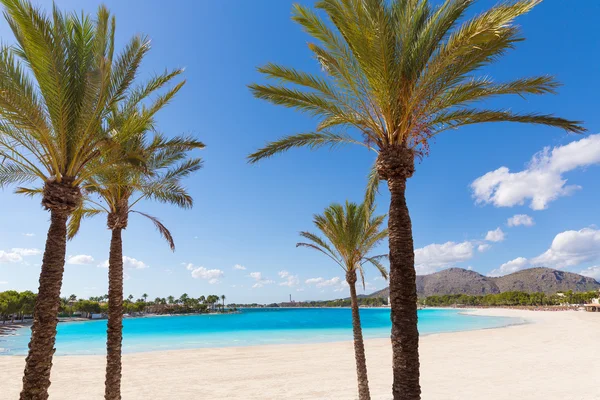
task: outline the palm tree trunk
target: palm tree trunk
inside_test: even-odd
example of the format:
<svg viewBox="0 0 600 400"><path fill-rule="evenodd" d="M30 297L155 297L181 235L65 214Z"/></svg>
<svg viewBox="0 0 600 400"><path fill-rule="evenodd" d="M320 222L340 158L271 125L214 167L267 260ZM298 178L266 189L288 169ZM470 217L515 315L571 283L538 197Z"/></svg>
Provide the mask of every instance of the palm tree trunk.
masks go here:
<svg viewBox="0 0 600 400"><path fill-rule="evenodd" d="M110 400L121 400L121 373L122 369L121 360L122 336L123 302L123 266L121 229L117 228L112 230L109 260L109 284L107 346L107 359L105 389L105 399Z"/></svg>
<svg viewBox="0 0 600 400"><path fill-rule="evenodd" d="M354 271L347 274L347 281L349 285L350 291L352 315L353 332L354 338L354 345L358 382L359 400L370 400L370 394L368 381L366 361L362 331L357 297L355 285L357 280L356 271Z"/></svg>
<svg viewBox="0 0 600 400"><path fill-rule="evenodd" d="M42 262L38 293L34 309L32 331L23 379L23 388L20 395L20 400L48 400L48 389L50 385L50 375L56 335L57 317L60 305L60 297L64 268L66 248L67 222L68 214L64 212L51 210L51 220Z"/></svg>
<svg viewBox="0 0 600 400"><path fill-rule="evenodd" d="M414 250L411 221L406 201L405 193L407 178L400 176L387 178L388 185L391 195L388 224L389 232L389 254L390 268L389 281L392 328L391 334L393 357L393 400L419 400L421 392L419 381L420 369L418 348L419 342L419 335L417 325L417 304L416 273L414 263Z"/></svg>

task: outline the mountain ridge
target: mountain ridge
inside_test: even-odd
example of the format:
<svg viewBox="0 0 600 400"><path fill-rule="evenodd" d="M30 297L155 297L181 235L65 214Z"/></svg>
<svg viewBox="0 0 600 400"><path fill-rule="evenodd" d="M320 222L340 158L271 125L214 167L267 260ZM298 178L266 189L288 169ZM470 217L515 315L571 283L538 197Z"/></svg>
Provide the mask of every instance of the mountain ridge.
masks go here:
<svg viewBox="0 0 600 400"><path fill-rule="evenodd" d="M460 268L450 268L428 275L418 275L416 280L417 286L417 293L420 298L434 295L459 294L477 295L494 294L511 291L536 292L543 292L547 294L553 294L560 291L569 291L580 292L600 289L600 283L593 278L570 272L541 267L526 269L498 277L488 277L474 271ZM389 297L389 287L372 293L367 297Z"/></svg>

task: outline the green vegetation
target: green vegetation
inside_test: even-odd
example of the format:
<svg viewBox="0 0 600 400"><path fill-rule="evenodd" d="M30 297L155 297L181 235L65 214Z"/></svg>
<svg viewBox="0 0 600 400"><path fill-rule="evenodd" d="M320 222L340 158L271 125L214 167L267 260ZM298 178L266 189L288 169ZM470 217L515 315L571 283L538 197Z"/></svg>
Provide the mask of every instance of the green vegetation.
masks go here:
<svg viewBox="0 0 600 400"><path fill-rule="evenodd" d="M19 292L12 290L7 290L9 291L0 292L0 316L4 325L9 318L11 323L19 320L24 321L26 315L32 315L37 295L30 291Z"/></svg>
<svg viewBox="0 0 600 400"><path fill-rule="evenodd" d="M478 296L468 295L454 295L430 296L419 300L419 304L426 306L454 306L458 305L473 306L547 306L570 305L577 305L589 303L599 295L597 291L581 292L577 293L572 291L550 295L543 293L530 293L514 291L497 294L490 294Z"/></svg>
<svg viewBox="0 0 600 400"><path fill-rule="evenodd" d="M180 314L222 312L235 312L239 309L234 303L226 306L219 304L217 308L214 304L225 296L210 295L193 298L184 293L176 300L172 295L167 298L156 298L152 301L147 301L147 295L135 300L131 294L123 301L122 314L138 315L149 314ZM31 318L36 298L36 294L30 291L21 292L10 290L8 291L0 292L0 317L4 323L24 321L26 316ZM86 299L77 299L76 295L60 298L60 310L59 317L74 317L74 313L83 318L91 318L91 314L102 314L107 315L109 307L108 295L100 296L93 296Z"/></svg>
<svg viewBox="0 0 600 400"><path fill-rule="evenodd" d="M319 0L315 7L329 18L328 22L310 8L295 4L292 18L315 40L307 45L320 65L321 75L271 63L261 66L258 71L274 83L249 85L254 96L280 106L292 108L318 118L317 129L281 138L249 155L249 161L254 163L294 148L305 147L313 149L351 144L361 145L377 153L376 172L379 179L386 181L390 192L389 220L390 292L392 319L393 382L392 393L395 400L420 400L420 386L417 319L417 293L411 220L406 199L407 180L415 173L415 159L423 159L429 152L431 139L441 133L469 125L494 122L512 122L546 125L577 133L585 131L579 122L537 113L521 113L506 109L486 109L484 102L493 97L540 95L555 92L559 84L551 76L534 76L498 84L479 70L495 62L523 39L514 20L538 4L540 0L525 0L501 3L471 18L463 20L474 0L449 0L436 7L427 0L361 0Z"/></svg>

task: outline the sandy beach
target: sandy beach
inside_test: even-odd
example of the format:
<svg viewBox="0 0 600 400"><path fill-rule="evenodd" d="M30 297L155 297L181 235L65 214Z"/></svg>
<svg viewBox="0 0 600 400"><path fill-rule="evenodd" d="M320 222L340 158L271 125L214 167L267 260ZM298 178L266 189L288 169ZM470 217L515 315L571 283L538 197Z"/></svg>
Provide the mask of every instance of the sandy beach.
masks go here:
<svg viewBox="0 0 600 400"><path fill-rule="evenodd" d="M476 399L499 400L532 399L557 400L600 400L600 354L599 350L600 313L567 312L538 312L515 310L475 310L475 314L519 317L531 323L497 329L429 335L421 338L423 400L455 400ZM352 343L337 343L296 345L270 345L253 347L183 350L130 354L124 355L123 398L128 399L345 399L356 399L355 375ZM104 356L61 356L55 357L50 394L51 399L103 399ZM391 352L388 340L374 339L366 342L370 383L373 399L390 399L391 373ZM2 356L0 360L0 392L2 399L16 399L20 390L24 357Z"/></svg>

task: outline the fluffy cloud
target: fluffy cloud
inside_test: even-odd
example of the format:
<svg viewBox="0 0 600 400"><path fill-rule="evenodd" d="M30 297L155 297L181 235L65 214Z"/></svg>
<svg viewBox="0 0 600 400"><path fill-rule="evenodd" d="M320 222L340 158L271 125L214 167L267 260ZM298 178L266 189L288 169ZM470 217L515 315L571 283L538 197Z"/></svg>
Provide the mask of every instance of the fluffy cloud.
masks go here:
<svg viewBox="0 0 600 400"><path fill-rule="evenodd" d="M531 264L556 268L561 268L579 265L582 263L595 261L600 259L600 230L589 228L585 228L578 231L571 230L560 233L555 236L549 249L539 256L531 260Z"/></svg>
<svg viewBox="0 0 600 400"><path fill-rule="evenodd" d="M418 274L429 274L435 272L440 269L454 264L460 262L467 261L473 257L474 244L469 241L458 243L449 241L443 244L432 244L415 250L415 263Z"/></svg>
<svg viewBox="0 0 600 400"><path fill-rule="evenodd" d="M278 273L279 277L286 280L283 280L285 281L279 283L280 286L286 286L291 287L296 286L298 285L300 281L297 275L292 275L287 271L283 270Z"/></svg>
<svg viewBox="0 0 600 400"><path fill-rule="evenodd" d="M239 264L235 264L237 265L234 265L233 269L236 270L244 270L248 269L246 267Z"/></svg>
<svg viewBox="0 0 600 400"><path fill-rule="evenodd" d="M6 252L2 250L0 250L0 263L13 263L22 261L22 258L20 254L13 252Z"/></svg>
<svg viewBox="0 0 600 400"><path fill-rule="evenodd" d="M479 252L484 252L490 249L491 247L491 245L487 244L479 244L477 248Z"/></svg>
<svg viewBox="0 0 600 400"><path fill-rule="evenodd" d="M600 265L596 266L590 267L579 272L582 275L586 276L591 277L597 280L600 280Z"/></svg>
<svg viewBox="0 0 600 400"><path fill-rule="evenodd" d="M519 271L525 268L529 265L529 261L523 257L519 257L508 262L503 264L497 269L492 270L488 275L494 277L501 276Z"/></svg>
<svg viewBox="0 0 600 400"><path fill-rule="evenodd" d="M485 240L492 242L501 242L505 239L505 235L501 228L498 228L492 231L488 231L486 235Z"/></svg>
<svg viewBox="0 0 600 400"><path fill-rule="evenodd" d="M510 227L522 226L526 226L529 227L534 225L534 221L532 217L528 215L524 214L517 214L507 220L507 225Z"/></svg>
<svg viewBox="0 0 600 400"><path fill-rule="evenodd" d="M149 268L149 266L143 262L134 258L126 256L123 256L123 260L124 266L125 268L134 269L144 269Z"/></svg>
<svg viewBox="0 0 600 400"><path fill-rule="evenodd" d="M30 256L37 255L41 254L41 250L37 249L21 248L13 248L9 251L0 250L0 263L14 263L23 261L23 256Z"/></svg>
<svg viewBox="0 0 600 400"><path fill-rule="evenodd" d="M123 256L123 267L127 269L144 269L149 268L149 266L143 262L134 258L127 256ZM108 268L109 264L109 260L105 260L104 262L97 266L103 268Z"/></svg>
<svg viewBox="0 0 600 400"><path fill-rule="evenodd" d="M33 248L12 248L11 251L22 256L29 256L38 255L42 253L41 250Z"/></svg>
<svg viewBox="0 0 600 400"><path fill-rule="evenodd" d="M319 288L331 286L342 285L342 282L346 283L344 282L346 281L342 281L340 277L334 277L330 279L327 280L321 277L317 277L319 278L310 278L305 281L306 284L310 285L314 285Z"/></svg>
<svg viewBox="0 0 600 400"><path fill-rule="evenodd" d="M187 270L191 271L191 274L194 279L200 279L207 280L211 284L215 284L219 282L219 279L223 277L224 273L222 270L216 269L208 269L202 266L197 267L190 263L185 266Z"/></svg>
<svg viewBox="0 0 600 400"><path fill-rule="evenodd" d="M76 265L81 265L92 264L94 263L94 259L92 256L88 255L76 255L74 256L69 256L67 259L67 264Z"/></svg>
<svg viewBox="0 0 600 400"><path fill-rule="evenodd" d="M570 171L600 163L600 133L575 141L563 146L558 146L551 149L547 147L535 155L523 171L513 173L506 167L501 167L494 171L489 172L473 181L471 185L473 196L478 204L492 204L497 207L511 207L529 202L532 209L539 210L547 208L548 204L560 197L569 195L581 187L574 185L567 185L567 180L563 178L563 174Z"/></svg>
<svg viewBox="0 0 600 400"><path fill-rule="evenodd" d="M267 285L275 283L274 281L269 279L263 278L262 273L260 272L252 272L248 275L256 281L253 285L252 288L260 288L264 286L265 285Z"/></svg>

